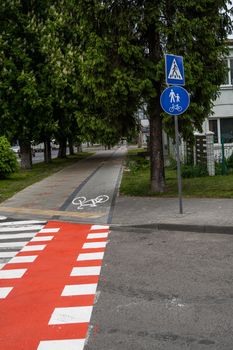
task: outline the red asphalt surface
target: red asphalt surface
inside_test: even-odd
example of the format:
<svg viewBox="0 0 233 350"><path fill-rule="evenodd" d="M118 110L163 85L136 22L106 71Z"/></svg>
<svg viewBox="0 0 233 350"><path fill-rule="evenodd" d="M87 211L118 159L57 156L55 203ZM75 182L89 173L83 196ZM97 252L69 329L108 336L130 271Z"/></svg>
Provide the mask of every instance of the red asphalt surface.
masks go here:
<svg viewBox="0 0 233 350"><path fill-rule="evenodd" d="M87 253L104 252L105 248L83 249L83 245L86 241L88 233L94 233L90 229L92 225L80 224L74 224L55 221L49 223L43 228L61 228L57 233L39 233L34 237L55 236L50 242L29 242L27 246L46 244L45 250L39 251L20 251L16 257L38 255L35 261L30 263L9 263L4 266L2 270L19 269L27 269L26 273L20 278L6 279L0 279L0 287L13 287L10 293L4 298L0 300L0 350L36 350L41 341L73 339L86 339L88 328L88 323L73 323L49 325L48 323L55 308L63 307L93 306L95 295L61 296L62 291L66 285L89 284L98 283L99 276L70 276L73 267L88 266L101 266L103 260L76 261L79 253ZM106 238L95 238L94 242L106 242ZM101 229L94 232L96 233L107 232L107 229Z"/></svg>

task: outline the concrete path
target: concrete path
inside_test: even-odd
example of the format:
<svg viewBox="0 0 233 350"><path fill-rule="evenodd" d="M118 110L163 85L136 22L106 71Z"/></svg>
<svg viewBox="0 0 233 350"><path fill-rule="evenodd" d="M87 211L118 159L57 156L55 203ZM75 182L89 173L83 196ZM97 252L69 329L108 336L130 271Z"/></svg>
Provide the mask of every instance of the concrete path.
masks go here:
<svg viewBox="0 0 233 350"><path fill-rule="evenodd" d="M47 218L62 219L81 222L86 221L91 222L106 223L111 220L113 204L116 197L122 168L122 162L127 151L126 147L122 147L107 151L98 151L95 155L66 168L47 178L26 188L1 204L0 209L1 215L8 215L25 218L33 216L41 216L45 219ZM73 200L78 197L81 197L81 207L77 199L73 205Z"/></svg>

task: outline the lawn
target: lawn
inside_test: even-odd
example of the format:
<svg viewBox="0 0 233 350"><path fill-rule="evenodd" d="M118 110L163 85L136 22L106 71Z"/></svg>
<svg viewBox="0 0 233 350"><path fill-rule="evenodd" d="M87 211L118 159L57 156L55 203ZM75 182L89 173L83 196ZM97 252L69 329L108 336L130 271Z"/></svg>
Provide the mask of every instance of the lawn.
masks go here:
<svg viewBox="0 0 233 350"><path fill-rule="evenodd" d="M93 153L87 153L83 152L68 157L64 159L57 158L52 160L52 163L48 164L42 163L34 164L32 170L19 170L19 172L13 174L7 179L0 179L0 203L12 196L19 191L29 186L34 183L39 181L53 174L67 166L71 165L82 159L86 158L86 157L91 155Z"/></svg>
<svg viewBox="0 0 233 350"><path fill-rule="evenodd" d="M169 168L165 168L166 185L166 189L164 193L151 193L150 188L150 175L148 162L144 161L142 157L135 155L135 151L129 153L126 166L124 171L120 189L120 193L123 195L136 196L147 196L170 197L174 197L178 195L177 184L177 177L176 170ZM214 198L233 198L233 173L225 176L219 175L213 177L207 176L203 177L189 178L182 179L182 190L184 198L185 197ZM136 167L139 161L140 166ZM134 161L130 166L130 162Z"/></svg>

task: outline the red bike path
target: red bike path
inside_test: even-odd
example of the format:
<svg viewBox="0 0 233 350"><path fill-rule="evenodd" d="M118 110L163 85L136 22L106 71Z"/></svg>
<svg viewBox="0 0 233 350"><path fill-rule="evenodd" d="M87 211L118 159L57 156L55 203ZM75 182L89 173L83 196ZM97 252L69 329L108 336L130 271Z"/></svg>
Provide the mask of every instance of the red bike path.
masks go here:
<svg viewBox="0 0 233 350"><path fill-rule="evenodd" d="M108 226L77 224L55 221L51 221L7 264L0 271L0 290L1 294L0 305L0 349L9 350L82 350L84 347L93 306L104 252L107 242Z"/></svg>

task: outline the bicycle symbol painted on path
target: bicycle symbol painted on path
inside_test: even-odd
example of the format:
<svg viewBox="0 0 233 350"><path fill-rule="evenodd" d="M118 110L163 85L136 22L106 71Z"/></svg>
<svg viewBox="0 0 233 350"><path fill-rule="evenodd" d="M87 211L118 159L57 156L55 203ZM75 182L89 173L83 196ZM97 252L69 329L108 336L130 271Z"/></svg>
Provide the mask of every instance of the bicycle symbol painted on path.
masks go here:
<svg viewBox="0 0 233 350"><path fill-rule="evenodd" d="M77 210L81 210L85 207L97 207L98 204L101 204L106 202L109 200L109 196L105 195L100 195L96 197L97 198L87 200L86 197L82 196L78 197L74 199L73 198L72 204L76 206L77 206Z"/></svg>

